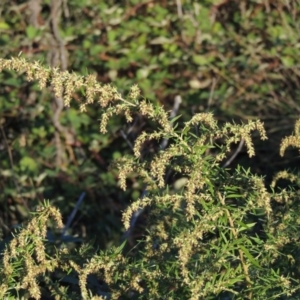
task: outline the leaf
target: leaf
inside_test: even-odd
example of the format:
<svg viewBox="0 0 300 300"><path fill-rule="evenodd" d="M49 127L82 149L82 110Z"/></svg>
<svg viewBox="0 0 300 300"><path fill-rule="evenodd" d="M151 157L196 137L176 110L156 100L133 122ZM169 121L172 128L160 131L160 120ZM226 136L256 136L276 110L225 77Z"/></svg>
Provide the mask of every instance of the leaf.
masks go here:
<svg viewBox="0 0 300 300"><path fill-rule="evenodd" d="M142 68L138 70L137 73L137 78L140 79L144 79L148 77L150 70L147 68Z"/></svg>
<svg viewBox="0 0 300 300"><path fill-rule="evenodd" d="M203 55L194 55L192 59L193 59L193 62L199 65L207 65L208 61L207 62L207 57Z"/></svg>
<svg viewBox="0 0 300 300"><path fill-rule="evenodd" d="M26 30L26 34L29 39L33 39L38 36L39 30L33 26L32 25L28 25L30 26L27 26Z"/></svg>
<svg viewBox="0 0 300 300"><path fill-rule="evenodd" d="M169 121L171 124L173 123L181 117L183 115L179 115L173 118Z"/></svg>
<svg viewBox="0 0 300 300"><path fill-rule="evenodd" d="M36 160L35 160L32 158L28 156L26 156L22 158L20 162L20 166L21 170L26 171L28 170L33 172L36 171L38 166Z"/></svg>
<svg viewBox="0 0 300 300"><path fill-rule="evenodd" d="M209 79L211 78L207 79L203 81L201 81L197 79L191 79L189 82L189 86L193 89L204 89L211 85L211 79Z"/></svg>
<svg viewBox="0 0 300 300"><path fill-rule="evenodd" d="M5 170L1 170L0 173L3 177L12 177L13 175L13 171L11 169L7 169Z"/></svg>
<svg viewBox="0 0 300 300"><path fill-rule="evenodd" d="M162 37L158 37L152 40L151 40L150 44L154 45L167 44L171 44L175 41L173 39L169 39L165 37L161 36Z"/></svg>
<svg viewBox="0 0 300 300"><path fill-rule="evenodd" d="M225 243L228 244L228 241L226 237L222 231L220 233Z"/></svg>
<svg viewBox="0 0 300 300"><path fill-rule="evenodd" d="M286 57L281 57L282 62L285 67L291 67L295 65L295 62L293 58L289 56L284 56Z"/></svg>
<svg viewBox="0 0 300 300"><path fill-rule="evenodd" d="M241 198L244 196L240 194L228 194L230 195L226 195L226 199L231 198Z"/></svg>
<svg viewBox="0 0 300 300"><path fill-rule="evenodd" d="M238 245L238 247L242 250L244 254L252 264L259 268L261 268L257 260L255 259L254 258L246 248L242 245Z"/></svg>
<svg viewBox="0 0 300 300"><path fill-rule="evenodd" d="M36 182L37 186L40 186L41 182L49 175L45 172L44 172L40 174L36 177L34 179Z"/></svg>
<svg viewBox="0 0 300 300"><path fill-rule="evenodd" d="M187 177L183 177L178 179L173 183L173 185L175 190L181 190L185 185L188 180L188 178Z"/></svg>
<svg viewBox="0 0 300 300"><path fill-rule="evenodd" d="M0 30L3 29L9 29L10 27L7 23L2 21L1 23L0 21Z"/></svg>
<svg viewBox="0 0 300 300"><path fill-rule="evenodd" d="M238 229L239 232L250 229L256 225L256 222L247 224L244 223L239 221L236 221L236 222L240 227Z"/></svg>
<svg viewBox="0 0 300 300"><path fill-rule="evenodd" d="M125 246L127 242L127 240L126 240L118 247L116 247L116 254L122 253L121 252Z"/></svg>

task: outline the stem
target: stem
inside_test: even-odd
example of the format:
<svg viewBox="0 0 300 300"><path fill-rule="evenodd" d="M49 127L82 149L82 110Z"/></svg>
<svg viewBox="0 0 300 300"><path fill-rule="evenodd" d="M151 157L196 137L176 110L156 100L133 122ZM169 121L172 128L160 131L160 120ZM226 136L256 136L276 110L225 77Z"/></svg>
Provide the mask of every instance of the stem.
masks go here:
<svg viewBox="0 0 300 300"><path fill-rule="evenodd" d="M244 255L242 249L238 249L240 259L243 269L245 277L247 283L247 287L250 288L252 285L248 271L248 268L246 264L244 259ZM228 209L225 208L225 211L229 221L231 228L233 234L236 239L238 238L238 234L236 230L235 229L233 220L230 213ZM222 205L225 206L225 201L223 197L221 195L219 191L217 193L219 198ZM252 299L252 291L250 291L249 294L248 299Z"/></svg>
<svg viewBox="0 0 300 300"><path fill-rule="evenodd" d="M126 100L119 95L117 99L120 100L125 103L131 106L135 107L137 105Z"/></svg>

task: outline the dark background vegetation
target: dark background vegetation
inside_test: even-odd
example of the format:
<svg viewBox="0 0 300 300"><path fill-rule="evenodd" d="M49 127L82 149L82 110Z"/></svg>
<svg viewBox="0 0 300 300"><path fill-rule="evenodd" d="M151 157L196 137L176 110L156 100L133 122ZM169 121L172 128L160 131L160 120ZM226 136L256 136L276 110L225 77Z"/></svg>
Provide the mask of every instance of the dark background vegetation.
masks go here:
<svg viewBox="0 0 300 300"><path fill-rule="evenodd" d="M240 164L265 177L267 186L276 171L296 167L299 162L297 151L290 149L283 159L278 155L281 138L292 133L295 120L299 117L300 81L300 27L299 22L300 4L296 1L244 1L240 0L224 1L129 0L125 1L73 0L38 0L24 1L2 0L0 6L0 40L1 58L7 58L20 55L32 61L38 60L44 64L84 75L95 74L100 83L113 83L124 96L133 84L138 84L144 97L155 103L161 104L168 110L172 110L175 96L180 95L182 99L178 114L182 115L180 121L188 121L194 113L213 111L219 122L245 122L252 119L259 119L264 122L269 140L262 142L255 137L256 157L249 159L244 148L230 166ZM134 173L128 181L128 189L125 193L119 188L117 170L107 168L113 160L125 154L132 155L131 145L142 130L155 130L154 125L141 117L136 115L133 124L126 124L125 119L116 117L109 124L109 132L105 135L99 133L100 108L97 103L92 104L85 113L78 112L82 96L81 91L74 93L70 109L62 109L62 99L55 98L50 88L41 92L35 82L28 83L25 79L10 71L5 71L0 74L0 217L1 239L7 240L12 229L28 219L30 212L45 199L60 209L66 222L81 194L85 192L85 197L68 231L70 241L91 240L101 249L119 244L124 230L121 221L122 213L129 203L141 196L144 186ZM157 144L146 144L148 151L157 151ZM174 188L176 180L170 177L170 188Z"/></svg>

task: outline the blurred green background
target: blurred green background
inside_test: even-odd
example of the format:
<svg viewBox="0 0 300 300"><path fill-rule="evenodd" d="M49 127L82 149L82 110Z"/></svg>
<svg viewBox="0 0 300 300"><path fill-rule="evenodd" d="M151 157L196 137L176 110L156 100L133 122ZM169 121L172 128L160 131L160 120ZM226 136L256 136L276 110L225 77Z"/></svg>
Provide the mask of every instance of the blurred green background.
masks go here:
<svg viewBox="0 0 300 300"><path fill-rule="evenodd" d="M0 6L0 40L1 58L8 58L19 55L32 61L37 60L47 66L56 67L83 75L95 74L100 83L112 83L124 96L133 84L138 84L144 97L153 102L164 106L166 110L172 110L175 96L180 95L182 99L178 114L182 115L180 121L188 121L194 113L212 111L220 123L233 121L238 123L257 118L264 122L269 140L262 143L255 134L256 157L249 159L244 148L230 166L240 164L265 177L267 185L276 171L297 166L299 162L297 150L289 149L283 159L278 155L281 138L292 133L295 120L299 117L300 81L300 30L299 23L300 5L298 1L248 1L136 0L119 1L79 0L36 0L24 1L2 0ZM13 228L27 220L30 212L45 199L60 209L66 222L81 194L87 193L70 227L68 236L85 240L93 240L98 247L103 249L119 243L124 230L121 221L122 211L143 192L144 186L134 173L128 180L128 190L124 193L118 185L117 170L108 170L109 163L122 155L133 155L130 146L141 132L154 130L156 125L136 114L133 124L126 124L125 118L115 117L109 124L107 135L99 133L99 118L101 110L97 103L92 104L85 113L79 112L79 105L83 96L80 91L74 93L70 109L61 109L62 100L55 98L50 88L41 92L35 82L27 82L25 78L5 69L0 75L0 218L1 238L5 240ZM148 151L154 153L159 145L151 142L147 146ZM168 182L174 188L175 179L171 177Z"/></svg>

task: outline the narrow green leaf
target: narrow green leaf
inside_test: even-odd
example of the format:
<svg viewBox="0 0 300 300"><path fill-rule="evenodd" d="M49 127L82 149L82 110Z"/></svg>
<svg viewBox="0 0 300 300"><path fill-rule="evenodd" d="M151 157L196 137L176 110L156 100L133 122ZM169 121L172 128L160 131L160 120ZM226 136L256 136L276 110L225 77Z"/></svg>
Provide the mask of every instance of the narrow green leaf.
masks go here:
<svg viewBox="0 0 300 300"><path fill-rule="evenodd" d="M261 268L257 260L255 259L254 258L250 253L243 245L239 245L239 247L243 252L250 262L254 265L259 268Z"/></svg>

